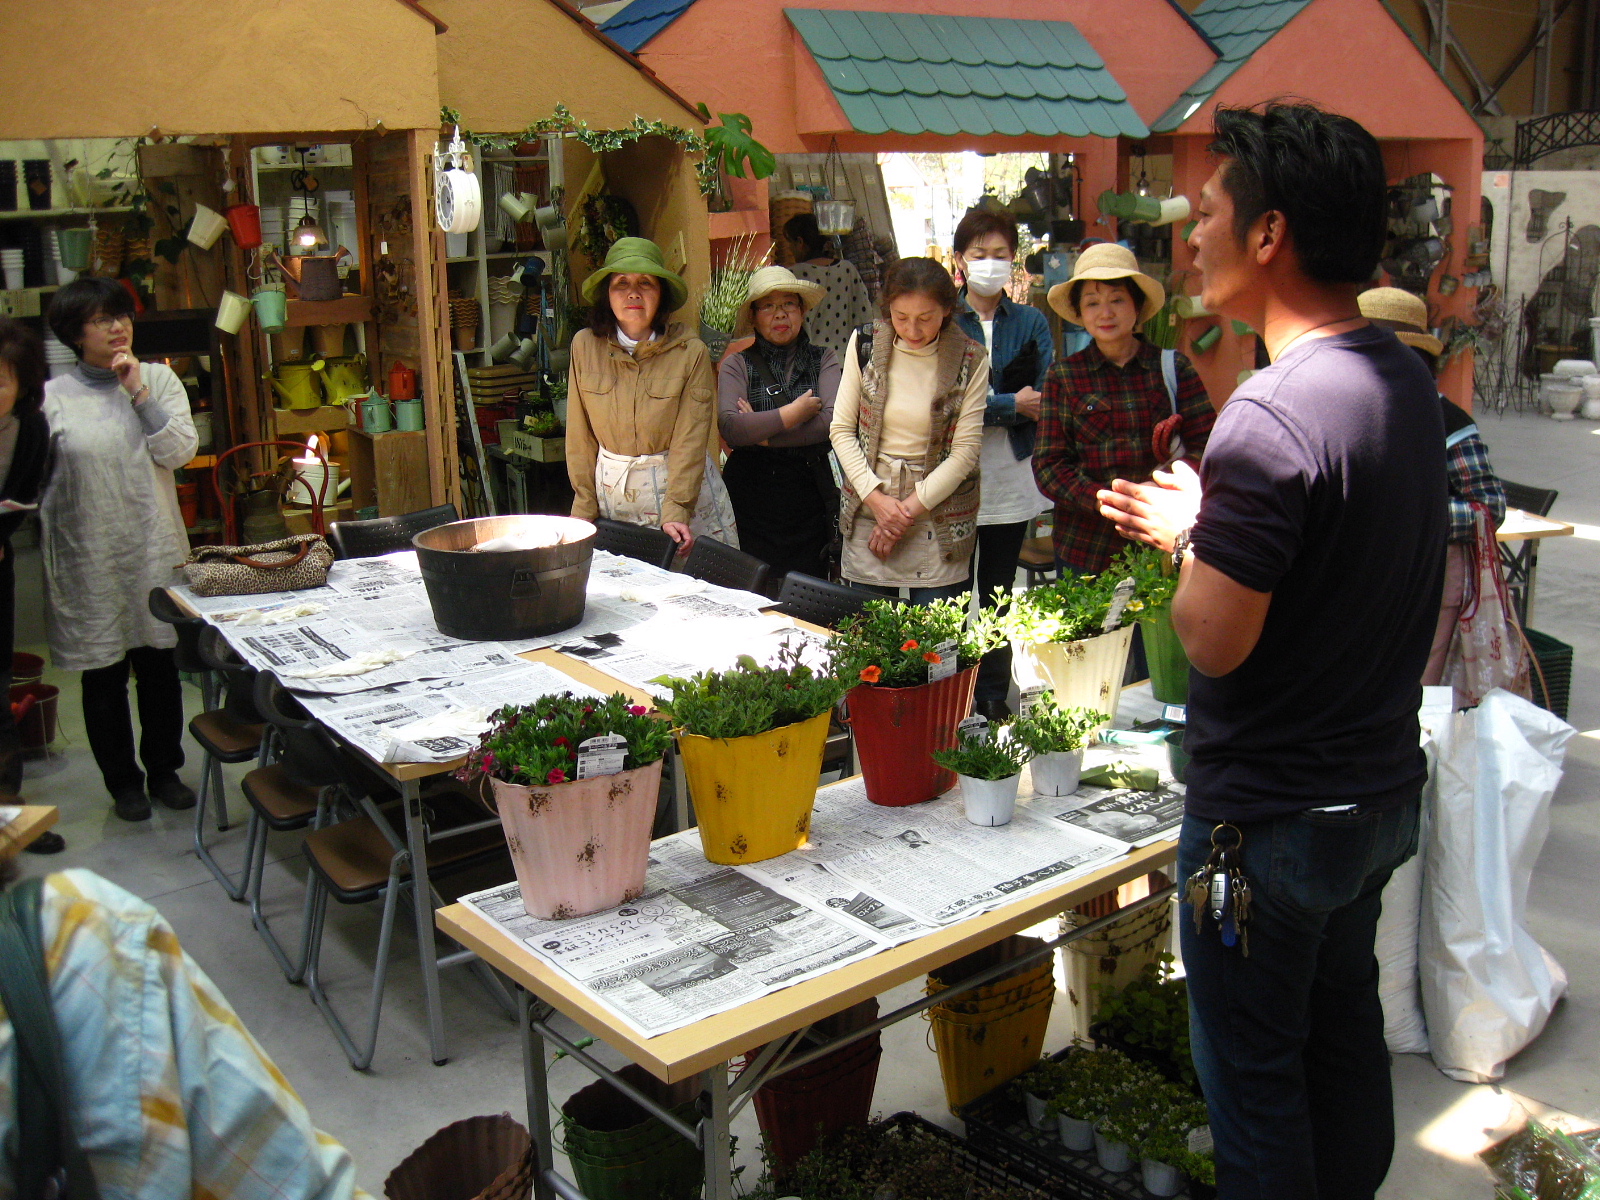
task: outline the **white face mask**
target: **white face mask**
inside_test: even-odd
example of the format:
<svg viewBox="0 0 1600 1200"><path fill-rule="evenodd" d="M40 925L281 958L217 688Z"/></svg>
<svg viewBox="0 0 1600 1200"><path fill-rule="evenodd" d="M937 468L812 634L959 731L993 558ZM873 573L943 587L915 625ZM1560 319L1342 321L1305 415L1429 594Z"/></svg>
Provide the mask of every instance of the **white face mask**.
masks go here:
<svg viewBox="0 0 1600 1200"><path fill-rule="evenodd" d="M985 258L966 262L965 272L969 289L981 296L991 296L997 294L1010 283L1012 275L1012 261L995 258Z"/></svg>

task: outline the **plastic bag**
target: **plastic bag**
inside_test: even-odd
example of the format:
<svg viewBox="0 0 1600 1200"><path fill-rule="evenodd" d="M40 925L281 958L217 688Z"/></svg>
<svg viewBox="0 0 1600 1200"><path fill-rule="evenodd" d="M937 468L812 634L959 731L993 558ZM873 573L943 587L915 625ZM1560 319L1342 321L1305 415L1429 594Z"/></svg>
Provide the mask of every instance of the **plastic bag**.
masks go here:
<svg viewBox="0 0 1600 1200"><path fill-rule="evenodd" d="M1568 983L1563 969L1534 940L1524 924L1532 871L1549 831L1549 803L1560 778L1565 745L1575 730L1551 714L1499 688L1475 709L1459 713L1440 731L1436 803L1423 858L1425 881L1418 943L1421 993L1431 1051L1438 1068L1454 1079L1481 1083L1500 1078L1506 1061L1540 1033Z"/></svg>
<svg viewBox="0 0 1600 1200"><path fill-rule="evenodd" d="M1588 1147L1572 1136L1530 1119L1523 1129L1482 1151L1479 1156L1490 1168L1498 1185L1496 1194L1517 1200L1600 1200L1600 1160Z"/></svg>

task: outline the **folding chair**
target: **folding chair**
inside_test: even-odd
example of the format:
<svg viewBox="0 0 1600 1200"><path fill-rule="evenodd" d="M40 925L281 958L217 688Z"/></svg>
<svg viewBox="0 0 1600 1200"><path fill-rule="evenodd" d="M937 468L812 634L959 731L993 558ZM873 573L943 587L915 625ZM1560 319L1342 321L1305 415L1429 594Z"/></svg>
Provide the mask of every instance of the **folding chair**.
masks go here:
<svg viewBox="0 0 1600 1200"><path fill-rule="evenodd" d="M649 563L663 569L671 568L678 546L671 536L658 529L602 518L594 522L597 529L595 548Z"/></svg>
<svg viewBox="0 0 1600 1200"><path fill-rule="evenodd" d="M328 539L338 559L369 557L412 548L412 539L415 534L459 520L459 514L454 504L445 504L407 514L366 520L332 522L328 528Z"/></svg>
<svg viewBox="0 0 1600 1200"><path fill-rule="evenodd" d="M692 577L725 587L759 593L763 590L770 568L760 559L711 538L696 537L684 566L685 573Z"/></svg>

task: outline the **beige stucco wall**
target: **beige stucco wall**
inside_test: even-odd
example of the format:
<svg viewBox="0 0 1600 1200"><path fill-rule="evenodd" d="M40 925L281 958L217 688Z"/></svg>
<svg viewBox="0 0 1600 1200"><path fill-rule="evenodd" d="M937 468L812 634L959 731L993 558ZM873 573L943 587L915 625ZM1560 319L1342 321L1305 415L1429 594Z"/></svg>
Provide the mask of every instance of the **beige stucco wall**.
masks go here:
<svg viewBox="0 0 1600 1200"><path fill-rule="evenodd" d="M438 118L437 65L434 26L395 0L175 0L113 11L90 0L31 1L0 4L0 139L139 136L157 127L166 134L360 130L382 123L389 129L432 127Z"/></svg>

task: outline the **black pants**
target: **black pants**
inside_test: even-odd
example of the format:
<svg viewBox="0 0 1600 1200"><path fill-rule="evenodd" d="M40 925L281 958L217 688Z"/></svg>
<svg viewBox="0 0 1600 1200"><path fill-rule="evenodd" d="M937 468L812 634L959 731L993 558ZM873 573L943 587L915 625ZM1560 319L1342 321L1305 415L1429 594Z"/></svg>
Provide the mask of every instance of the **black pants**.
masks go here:
<svg viewBox="0 0 1600 1200"><path fill-rule="evenodd" d="M7 803L20 792L23 770L20 736L12 718L9 699L12 682L12 658L15 644L14 615L15 604L14 587L15 582L13 552L9 542L0 541L0 603L0 702L0 765L0 795Z"/></svg>
<svg viewBox="0 0 1600 1200"><path fill-rule="evenodd" d="M1014 523L978 526L971 577L973 587L978 591L980 607L993 607L996 587L1009 594L1014 584L1022 546L1027 534L1029 521ZM976 699L979 703L1006 699L1009 691L1012 662L1011 648L1007 643L986 654L980 662L976 686Z"/></svg>
<svg viewBox="0 0 1600 1200"><path fill-rule="evenodd" d="M172 650L139 646L111 666L82 672L83 711L88 739L108 792L143 787L146 774L154 780L175 775L184 762L182 739L184 725L181 685ZM130 669L135 677L141 732L136 762L132 723L127 691Z"/></svg>
<svg viewBox="0 0 1600 1200"><path fill-rule="evenodd" d="M724 465L723 476L734 512L741 549L770 565L769 593L776 597L785 575L794 570L824 580L830 578L830 552L838 520L839 498L827 460L828 447L824 445L788 448L747 446L734 449Z"/></svg>

